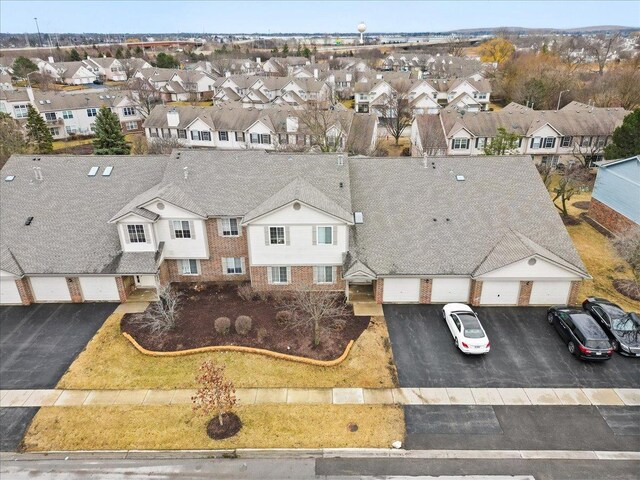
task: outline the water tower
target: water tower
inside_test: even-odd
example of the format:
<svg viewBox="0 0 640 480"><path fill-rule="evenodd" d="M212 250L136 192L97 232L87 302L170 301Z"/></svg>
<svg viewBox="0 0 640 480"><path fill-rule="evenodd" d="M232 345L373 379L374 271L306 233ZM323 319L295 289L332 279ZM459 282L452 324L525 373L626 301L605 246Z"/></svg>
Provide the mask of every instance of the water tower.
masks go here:
<svg viewBox="0 0 640 480"><path fill-rule="evenodd" d="M360 44L364 44L364 40L363 35L366 30L366 25L364 22L360 22L357 27L357 29L360 34Z"/></svg>

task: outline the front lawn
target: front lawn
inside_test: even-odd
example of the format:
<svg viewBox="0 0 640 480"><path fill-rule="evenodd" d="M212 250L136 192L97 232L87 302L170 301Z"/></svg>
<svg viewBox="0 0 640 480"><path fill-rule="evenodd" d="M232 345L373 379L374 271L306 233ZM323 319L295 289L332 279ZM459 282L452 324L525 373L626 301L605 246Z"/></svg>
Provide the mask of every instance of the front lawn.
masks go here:
<svg viewBox="0 0 640 480"><path fill-rule="evenodd" d="M24 449L29 451L91 450L156 449L302 448L332 448L353 447L388 448L393 441L404 439L404 417L402 408L397 406L339 405L273 405L240 406L235 410L244 425L236 436L223 440L212 440L206 435L205 426L210 418L195 414L190 405L129 407L121 406L43 407L36 415L23 441ZM347 426L354 422L359 428L353 432Z"/></svg>
<svg viewBox="0 0 640 480"><path fill-rule="evenodd" d="M194 388L196 384L194 378L201 363L209 358L226 365L226 372L237 388L264 387L296 387L303 388L356 387L387 388L396 386L396 371L393 363L386 324L383 317L373 317L368 327L357 340L345 361L333 367L320 367L252 354L237 352L211 352L174 357L154 357L145 355L137 351L130 342L123 337L120 330L121 313L114 313L108 319L59 382L58 388L71 389L83 389Z"/></svg>
<svg viewBox="0 0 640 480"><path fill-rule="evenodd" d="M589 296L604 297L618 304L626 310L640 311L640 302L636 302L617 292L613 286L613 280L621 278L634 279L630 266L617 254L608 238L583 220L580 224L566 227L588 271L594 279L583 281L578 295L579 303ZM568 213L576 217L585 211L574 206L578 202L588 202L591 198L591 193L587 192L578 195L574 195L569 203Z"/></svg>

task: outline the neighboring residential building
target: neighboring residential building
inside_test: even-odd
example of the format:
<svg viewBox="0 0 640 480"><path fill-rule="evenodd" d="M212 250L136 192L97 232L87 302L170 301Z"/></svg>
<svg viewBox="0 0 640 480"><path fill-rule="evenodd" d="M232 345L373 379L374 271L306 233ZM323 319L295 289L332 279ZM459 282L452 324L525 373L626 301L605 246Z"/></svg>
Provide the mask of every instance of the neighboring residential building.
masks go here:
<svg viewBox="0 0 640 480"><path fill-rule="evenodd" d="M321 111L317 122L312 112L301 111L288 107L278 107L263 109L244 108L240 106L218 105L210 107L170 106L156 106L144 123L145 133L150 142L158 139L173 139L186 146L243 150L249 149L270 150L309 150L326 141L337 150L365 154L370 152L375 146L377 131L377 124L375 115L361 115L349 110ZM318 139L318 128L324 128L325 122L327 126L327 134Z"/></svg>
<svg viewBox="0 0 640 480"><path fill-rule="evenodd" d="M99 77L102 79L116 82L119 81L126 81L127 77L126 68L120 60L112 57L99 57L97 58L87 57L87 59L82 61L85 66Z"/></svg>
<svg viewBox="0 0 640 480"><path fill-rule="evenodd" d="M135 288L153 288L169 282L250 282L255 290L284 290L306 286L348 293L350 285L369 285L379 303L430 303L467 302L473 305L542 305L576 303L580 280L589 277L534 166L527 157L377 158L350 158L340 154L308 155L278 154L256 151L176 150L170 157L108 156L74 157L21 155L11 157L2 170L0 188L3 205L0 215L0 300L3 304L45 302L124 301ZM495 189L495 171L511 188Z"/></svg>
<svg viewBox="0 0 640 480"><path fill-rule="evenodd" d="M421 73L422 78L465 78L476 75L482 75L487 68L487 65L483 64L476 59L467 57L457 57L450 55L432 55L419 52L393 52L386 57L382 65L382 70L407 71L417 71Z"/></svg>
<svg viewBox="0 0 640 480"><path fill-rule="evenodd" d="M83 61L69 62L54 62L51 57L48 62L40 59L33 59L41 73L50 75L56 82L63 83L70 85L81 85L90 84L98 79L98 74L88 67Z"/></svg>
<svg viewBox="0 0 640 480"><path fill-rule="evenodd" d="M554 166L560 163L580 162L589 165L602 159L604 147L608 144L615 128L621 125L625 116L630 113L622 108L609 108L589 106L578 102L572 102L559 110L534 110L518 104L512 103L500 111L467 112L463 109L445 108L438 113L446 144L438 143L437 148L445 148L448 155L483 155L485 146L497 133L498 128L502 128L521 137L513 153L531 155L535 162ZM412 128L412 144L415 155L422 155L421 148L428 144L432 146L434 142L426 138L414 136L419 132L418 128ZM416 124L420 122L419 115L413 120Z"/></svg>
<svg viewBox="0 0 640 480"><path fill-rule="evenodd" d="M0 70L0 90L14 90L12 79L10 71L6 70Z"/></svg>
<svg viewBox="0 0 640 480"><path fill-rule="evenodd" d="M0 90L0 112L9 114L13 118L17 120L26 119L28 114L28 106L32 103L26 89L17 89L15 90Z"/></svg>
<svg viewBox="0 0 640 480"><path fill-rule="evenodd" d="M599 162L597 175L588 212L588 216L611 232L617 234L622 234L640 225L640 155L629 158Z"/></svg>
<svg viewBox="0 0 640 480"><path fill-rule="evenodd" d="M296 57L290 56L288 57L272 57L262 64L263 71L268 74L280 76L291 74L293 68L299 67L311 64L311 61L305 57Z"/></svg>

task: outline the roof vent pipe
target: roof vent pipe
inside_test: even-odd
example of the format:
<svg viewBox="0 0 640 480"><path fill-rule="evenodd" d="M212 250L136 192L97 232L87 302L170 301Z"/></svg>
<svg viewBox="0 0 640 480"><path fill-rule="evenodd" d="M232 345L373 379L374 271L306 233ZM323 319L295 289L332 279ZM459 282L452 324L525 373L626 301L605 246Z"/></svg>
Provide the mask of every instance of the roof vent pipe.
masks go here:
<svg viewBox="0 0 640 480"><path fill-rule="evenodd" d="M188 167L185 166L183 169L183 172L184 180L187 180L188 178L189 170L188 172Z"/></svg>

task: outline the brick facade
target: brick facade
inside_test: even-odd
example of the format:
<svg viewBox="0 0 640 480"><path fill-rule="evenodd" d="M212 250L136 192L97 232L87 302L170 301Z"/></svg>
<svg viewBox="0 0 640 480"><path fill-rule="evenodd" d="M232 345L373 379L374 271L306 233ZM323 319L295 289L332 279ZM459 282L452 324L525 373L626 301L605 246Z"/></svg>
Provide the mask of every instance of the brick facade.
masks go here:
<svg viewBox="0 0 640 480"><path fill-rule="evenodd" d="M431 304L432 279L420 279L420 296L419 300L421 304Z"/></svg>
<svg viewBox="0 0 640 480"><path fill-rule="evenodd" d="M29 305L34 302L34 297L32 292L31 287L27 279L28 278L20 278L15 280L23 305Z"/></svg>
<svg viewBox="0 0 640 480"><path fill-rule="evenodd" d="M477 306L480 304L480 300L482 291L482 281L472 279L471 282L470 292L469 299L469 303L473 306Z"/></svg>
<svg viewBox="0 0 640 480"><path fill-rule="evenodd" d="M125 302L128 296L128 293L130 293L130 285L126 284L124 280L124 277L116 277L116 282L121 303ZM132 281L132 277L127 277L130 278Z"/></svg>
<svg viewBox="0 0 640 480"><path fill-rule="evenodd" d="M517 306L529 306L530 299L533 283L532 281L520 281L520 287Z"/></svg>
<svg viewBox="0 0 640 480"><path fill-rule="evenodd" d="M72 302L75 303L83 303L83 296L81 288L78 277L67 277L66 279Z"/></svg>
<svg viewBox="0 0 640 480"><path fill-rule="evenodd" d="M630 219L609 207L596 199L592 198L590 202L589 209L587 215L593 220L611 232L617 234L622 233L638 226L637 224Z"/></svg>
<svg viewBox="0 0 640 480"><path fill-rule="evenodd" d="M572 280L569 294L568 305L577 305L580 303L578 298L580 287L582 283L582 281L573 281Z"/></svg>
<svg viewBox="0 0 640 480"><path fill-rule="evenodd" d="M250 279L249 272L248 244L246 234L246 228L242 227L242 235L235 237L219 236L217 219L210 219L205 222L209 252L209 259L199 259L200 270L198 275L182 275L178 260L166 259L160 269L160 280L162 284L169 282L242 282ZM245 274L227 274L223 273L222 259L227 257L239 257L244 258Z"/></svg>
<svg viewBox="0 0 640 480"><path fill-rule="evenodd" d="M384 278L380 278L376 280L374 280L374 287L375 299L376 303L380 304L383 303Z"/></svg>
<svg viewBox="0 0 640 480"><path fill-rule="evenodd" d="M251 285L256 290L290 290L302 286L308 286L318 290L345 291L345 283L342 277L342 269L339 265L336 269L336 278L334 283L330 284L314 284L313 266L291 266L291 278L289 284L270 284L268 277L268 267L264 266L251 266L250 270L251 274Z"/></svg>

